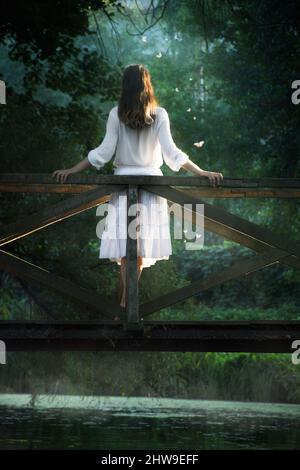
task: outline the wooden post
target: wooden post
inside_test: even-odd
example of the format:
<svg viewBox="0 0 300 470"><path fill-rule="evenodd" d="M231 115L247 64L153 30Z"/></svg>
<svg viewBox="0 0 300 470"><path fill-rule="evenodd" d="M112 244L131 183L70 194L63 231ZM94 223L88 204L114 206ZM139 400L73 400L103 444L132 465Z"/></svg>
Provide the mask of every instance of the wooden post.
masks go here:
<svg viewBox="0 0 300 470"><path fill-rule="evenodd" d="M134 185L128 185L127 194L127 234L126 257L127 260L126 265L126 310L127 328L134 329L139 326L139 309L138 286L137 248L137 240L136 233L134 233L135 237L129 235L129 224L136 219L137 211L129 210L130 207L138 202L138 186Z"/></svg>

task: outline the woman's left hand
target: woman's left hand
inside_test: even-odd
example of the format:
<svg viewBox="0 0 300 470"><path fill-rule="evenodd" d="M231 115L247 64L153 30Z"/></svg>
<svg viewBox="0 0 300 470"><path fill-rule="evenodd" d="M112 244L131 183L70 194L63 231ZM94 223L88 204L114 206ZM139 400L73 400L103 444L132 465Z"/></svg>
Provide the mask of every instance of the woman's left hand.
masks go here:
<svg viewBox="0 0 300 470"><path fill-rule="evenodd" d="M52 175L56 180L58 182L64 183L66 180L69 174L75 173L74 172L74 171L71 167L70 169L66 169L58 170L54 171Z"/></svg>

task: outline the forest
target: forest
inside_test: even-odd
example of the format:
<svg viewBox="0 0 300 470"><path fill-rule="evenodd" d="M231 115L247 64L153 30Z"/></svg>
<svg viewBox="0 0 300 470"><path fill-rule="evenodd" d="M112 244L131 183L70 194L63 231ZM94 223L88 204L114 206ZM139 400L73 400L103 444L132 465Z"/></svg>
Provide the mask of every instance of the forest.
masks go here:
<svg viewBox="0 0 300 470"><path fill-rule="evenodd" d="M13 0L0 14L0 78L6 85L6 105L0 105L0 173L53 173L55 169L69 168L87 156L104 138L108 112L118 103L123 68L128 64L141 63L149 69L158 103L169 111L173 140L201 168L235 178L265 177L276 178L299 178L300 132L300 105L292 101L292 83L300 78L299 44L300 28L300 9L297 1L259 0L161 0L153 1L111 0L29 1ZM300 403L300 367L292 364L290 354L126 352L72 352L14 353L10 352L5 366L0 368L0 393L33 393L171 397ZM223 284L154 314L152 319L195 320L300 320L300 273L295 268L278 264ZM95 231L97 220L96 211L89 210L16 241L5 247L9 252L113 299L116 295L118 267L108 260L98 260L99 244ZM201 250L185 251L183 240L173 240L173 253L169 261L161 261L143 272L140 283L140 301L146 301L232 265L237 259L250 254L250 250L205 230L205 244ZM0 268L0 320L97 320L95 313L84 309L47 289L14 277ZM208 202L296 241L300 239L300 213L298 199L287 198L203 198ZM62 200L63 194L0 193L0 226ZM112 175L113 167L111 160L100 170L100 174ZM171 175L172 171L165 164L162 168L164 175ZM192 143L206 141L201 151ZM91 167L85 174L95 174L96 170Z"/></svg>

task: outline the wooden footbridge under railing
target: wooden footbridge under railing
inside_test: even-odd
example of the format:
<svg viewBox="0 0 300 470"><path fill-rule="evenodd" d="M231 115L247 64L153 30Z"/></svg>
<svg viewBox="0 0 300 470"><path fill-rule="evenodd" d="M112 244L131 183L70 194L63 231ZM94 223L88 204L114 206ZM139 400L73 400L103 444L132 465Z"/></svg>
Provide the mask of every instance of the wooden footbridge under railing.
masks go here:
<svg viewBox="0 0 300 470"><path fill-rule="evenodd" d="M300 179L253 178L243 179L224 178L221 187L213 188L206 179L193 176L123 176L111 175L89 176L70 175L66 184L57 183L49 174L0 174L0 192L43 193L61 193L73 195L36 213L20 217L15 222L0 226L0 244L4 246L20 238L108 201L112 192L127 188L128 205L138 202L138 192L141 188L164 197L169 201L181 205L192 204L190 212L185 210L185 216L194 224L198 209L196 204L204 204L204 225L206 229L253 250L254 255L236 262L230 267L212 274L204 280L195 282L145 303L139 304L137 262L137 240L129 237L127 244L127 308L123 309L115 302L100 296L96 293L18 257L6 250L0 249L0 268L19 278L39 284L97 312L100 320L91 322L51 321L0 321L0 340L5 341L7 351L68 350L195 351L293 352L292 346L293 340L300 340L300 321L155 321L147 319L155 312L228 281L244 276L276 263L280 263L300 269L300 243L289 238L288 233L283 236L233 214L221 208L204 202L201 198L247 197L264 198L300 198ZM134 216L128 215L128 225ZM121 320L114 320L117 315Z"/></svg>

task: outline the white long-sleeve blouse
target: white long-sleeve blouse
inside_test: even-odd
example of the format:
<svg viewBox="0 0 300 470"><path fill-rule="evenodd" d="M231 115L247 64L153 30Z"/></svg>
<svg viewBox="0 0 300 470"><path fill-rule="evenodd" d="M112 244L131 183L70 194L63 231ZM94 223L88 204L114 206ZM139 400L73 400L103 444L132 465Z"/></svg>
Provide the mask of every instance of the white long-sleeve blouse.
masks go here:
<svg viewBox="0 0 300 470"><path fill-rule="evenodd" d="M153 124L140 130L132 129L121 121L118 116L118 106L111 108L106 125L106 133L102 142L99 146L88 153L88 160L98 171L102 167L115 155L113 163L116 168L121 165L150 166L156 168L160 168L164 161L171 170L178 171L189 159L188 155L179 149L175 144L171 134L169 117L165 108L158 106L156 109L156 118Z"/></svg>

